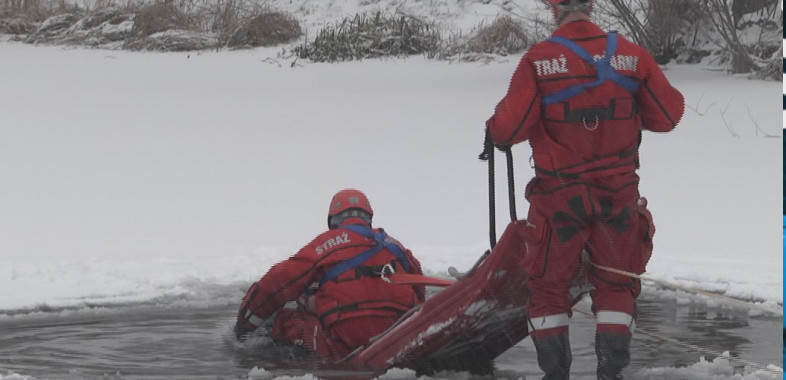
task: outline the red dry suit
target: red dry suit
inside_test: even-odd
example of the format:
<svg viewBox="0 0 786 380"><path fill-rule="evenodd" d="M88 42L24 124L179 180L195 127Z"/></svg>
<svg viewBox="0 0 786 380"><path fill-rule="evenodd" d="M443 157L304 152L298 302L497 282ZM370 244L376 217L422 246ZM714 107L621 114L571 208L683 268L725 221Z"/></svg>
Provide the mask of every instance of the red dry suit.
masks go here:
<svg viewBox="0 0 786 380"><path fill-rule="evenodd" d="M272 338L277 341L295 344L322 357L341 358L388 328L408 310L424 301L426 292L423 286L393 284L385 281L384 275L396 270L422 275L420 263L411 252L381 229L373 229L366 225L346 223L322 233L288 259L275 265L258 281L251 286L244 298L236 322L247 332L256 329L269 317L278 311L273 321ZM295 309L283 309L286 302L307 299L306 305ZM365 253L366 257L356 259L354 265L345 265Z"/></svg>
<svg viewBox="0 0 786 380"><path fill-rule="evenodd" d="M528 220L532 225L525 264L532 294L527 305L530 319L540 322L533 333L535 337L566 333L572 304L567 296L572 279L579 271L581 250L587 250L593 263L642 274L652 249L651 237L655 230L645 204L639 204L637 167L641 131L669 132L677 125L684 111L684 99L680 92L672 87L650 54L639 46L618 35L612 37L591 22L582 20L564 24L554 32L551 39L536 44L523 56L514 73L506 96L497 104L494 115L487 121L487 130L493 143L503 147L529 140L533 153L531 159L536 175L527 185L526 196L530 204ZM635 302L641 285L629 277L595 269L589 277L595 288L591 294L598 323L598 332L613 331L628 334L633 322ZM578 45L584 53L566 45ZM605 53L613 48L613 56L607 57Z"/></svg>

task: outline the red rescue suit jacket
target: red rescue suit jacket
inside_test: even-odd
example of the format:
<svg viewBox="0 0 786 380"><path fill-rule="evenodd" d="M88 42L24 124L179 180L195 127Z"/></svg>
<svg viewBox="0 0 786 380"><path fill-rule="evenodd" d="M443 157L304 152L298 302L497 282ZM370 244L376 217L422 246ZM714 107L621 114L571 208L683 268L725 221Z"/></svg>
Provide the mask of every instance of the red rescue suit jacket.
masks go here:
<svg viewBox="0 0 786 380"><path fill-rule="evenodd" d="M288 259L275 265L257 282L250 287L241 305L238 315L238 322L251 329L259 326L264 319L272 315L290 301L296 300L307 291L312 284L319 282L327 271L338 263L350 259L375 246L374 240L340 227L322 233ZM380 268L389 263L397 271L404 271L404 267L391 252L384 248L360 265L366 270L350 270L338 276L335 280L326 282L314 294L315 311L326 330L334 323L340 320L364 316L398 316L425 300L425 287L387 283L379 276L368 275L371 268ZM389 235L386 240L400 247L409 262L410 273L422 274L421 265L411 252ZM372 229L377 233L381 229Z"/></svg>
<svg viewBox="0 0 786 380"><path fill-rule="evenodd" d="M566 100L546 106L542 104L543 97L575 85L595 81L595 68L567 47L551 41L543 41L530 48L520 61L512 77L508 92L496 107L494 115L486 122L491 141L498 145L511 145L528 140L533 150L533 157L537 176L573 178L586 175L595 176L634 172L638 165L638 147L642 129L658 132L667 132L674 128L684 113L684 100L682 94L671 85L652 57L646 50L618 35L617 49L609 63L618 73L639 83L637 90L631 93L610 80ZM590 21L574 21L560 27L552 34L572 40L596 59L604 55L607 41L606 33Z"/></svg>

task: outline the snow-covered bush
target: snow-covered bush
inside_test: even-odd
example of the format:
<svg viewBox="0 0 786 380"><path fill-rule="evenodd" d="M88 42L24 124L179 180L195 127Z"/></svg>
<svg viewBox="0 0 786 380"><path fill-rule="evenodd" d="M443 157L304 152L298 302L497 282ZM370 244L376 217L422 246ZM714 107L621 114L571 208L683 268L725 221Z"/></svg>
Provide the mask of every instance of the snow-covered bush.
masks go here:
<svg viewBox="0 0 786 380"><path fill-rule="evenodd" d="M685 51L685 47L692 44L702 19L706 19L706 10L702 5L702 1L690 0L599 0L597 4L597 13L605 20L607 29L614 29L619 26L623 34L647 49L660 64L666 64ZM710 52L700 52L693 54L699 57L694 59L694 64Z"/></svg>
<svg viewBox="0 0 786 380"><path fill-rule="evenodd" d="M776 67L780 67L781 62L782 42L776 38L783 34L783 17L778 0L750 0L740 6L738 1L726 0L704 0L710 16L710 25L707 32L708 38L723 49L717 51L715 62L724 66L731 74L744 74L751 73L753 77L780 80L772 70Z"/></svg>
<svg viewBox="0 0 786 380"><path fill-rule="evenodd" d="M55 15L65 13L74 13L78 8L65 1L59 0L0 0L0 18L6 19L15 18L20 18L31 21L41 22Z"/></svg>
<svg viewBox="0 0 786 380"><path fill-rule="evenodd" d="M182 30L196 30L189 16L171 2L161 0L146 5L137 11L132 32L133 39L141 39L157 33L175 29Z"/></svg>
<svg viewBox="0 0 786 380"><path fill-rule="evenodd" d="M251 18L238 27L235 31L231 33L226 44L232 48L241 48L263 46L271 46L291 42L302 35L302 31L299 23L293 16L280 12L268 11Z"/></svg>
<svg viewBox="0 0 786 380"><path fill-rule="evenodd" d="M782 11L777 0L748 0L744 1L722 0L598 0L597 13L609 24L616 24L620 26L624 34L650 51L659 63L664 64L672 60L683 63L695 63L702 62L724 67L732 74L749 73L753 77L779 80L775 72L780 66L781 42L776 38L783 33Z"/></svg>
<svg viewBox="0 0 786 380"><path fill-rule="evenodd" d="M107 47L111 44L117 45L129 37L134 23L134 14L128 12L123 9L114 7L110 7L91 12L84 16L68 29L60 38L58 43L93 46Z"/></svg>
<svg viewBox="0 0 786 380"><path fill-rule="evenodd" d="M437 28L432 24L412 16L385 16L378 12L372 16L365 14L358 14L351 18L347 17L335 25L329 25L319 31L313 41L306 41L303 45L297 46L294 50L298 57L318 62L331 62L390 56L401 56L423 54L430 57L436 56L440 46L441 36Z"/></svg>
<svg viewBox="0 0 786 380"><path fill-rule="evenodd" d="M0 34L25 35L33 32L38 28L38 24L31 19L31 16L20 11L7 8L0 8Z"/></svg>
<svg viewBox="0 0 786 380"><path fill-rule="evenodd" d="M213 34L197 31L173 29L155 33L145 37L131 40L127 40L125 48L132 50L163 51L167 52L207 50L216 47L218 43L218 38Z"/></svg>
<svg viewBox="0 0 786 380"><path fill-rule="evenodd" d="M47 19L31 34L25 39L25 42L34 44L55 42L60 39L62 35L70 29L76 22L80 20L80 15L73 13L63 13L51 17Z"/></svg>
<svg viewBox="0 0 786 380"><path fill-rule="evenodd" d="M520 21L506 15L497 18L489 24L482 24L466 36L461 36L448 40L442 58L448 58L460 56L461 60L470 61L481 59L483 55L490 54L503 55L516 54L522 52L532 44L532 40L528 35Z"/></svg>

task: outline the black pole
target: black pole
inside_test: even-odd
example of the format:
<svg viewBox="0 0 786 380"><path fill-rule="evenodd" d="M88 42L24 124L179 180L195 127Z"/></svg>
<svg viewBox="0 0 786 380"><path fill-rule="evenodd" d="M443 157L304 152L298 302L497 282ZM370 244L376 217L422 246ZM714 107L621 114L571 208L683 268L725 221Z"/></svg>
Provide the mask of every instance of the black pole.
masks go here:
<svg viewBox="0 0 786 380"><path fill-rule="evenodd" d="M496 237L495 208L495 175L494 152L494 147L487 135L486 149L488 156L488 167L489 199L489 226L490 246L493 250L497 241Z"/></svg>
<svg viewBox="0 0 786 380"><path fill-rule="evenodd" d="M516 209L514 176L513 161L512 151L509 147L506 151L507 166L508 182L508 192L511 221L515 221L519 219L517 219Z"/></svg>
<svg viewBox="0 0 786 380"><path fill-rule="evenodd" d="M480 160L488 161L488 181L489 203L489 229L490 247L493 249L497 242L496 234L495 197L495 155L494 153L495 147L491 140L488 130L487 129L484 142L484 149L479 156ZM513 157L510 146L500 147L506 154L509 205L511 221L518 221L517 214L515 197L516 197L515 189Z"/></svg>

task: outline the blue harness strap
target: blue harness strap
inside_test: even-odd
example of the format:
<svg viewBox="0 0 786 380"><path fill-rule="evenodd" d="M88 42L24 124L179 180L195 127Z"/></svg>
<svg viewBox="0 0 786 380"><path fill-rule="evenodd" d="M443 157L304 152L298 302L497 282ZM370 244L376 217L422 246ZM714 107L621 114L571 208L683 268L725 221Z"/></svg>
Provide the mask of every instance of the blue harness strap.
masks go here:
<svg viewBox="0 0 786 380"><path fill-rule="evenodd" d="M617 48L617 32L612 30L607 33L607 42L605 55L596 61L587 51L573 41L569 39L559 36L553 36L546 40L557 43L566 47L581 58L594 66L596 71L597 79L594 81L565 88L552 94L544 96L542 100L542 105L549 105L567 100L581 93L590 88L594 88L599 86L606 81L610 80L632 93L636 91L639 85L636 81L630 79L619 73L611 66L610 62Z"/></svg>
<svg viewBox="0 0 786 380"><path fill-rule="evenodd" d="M406 272L411 272L411 266L404 252L397 244L387 241L387 233L381 228L379 232L375 232L371 229L367 227L359 225L347 225L340 227L372 239L375 241L375 245L371 248L347 260L341 262L330 268L320 280L319 283L320 288L326 282L333 280L342 274L352 269L357 268L384 248L394 255L401 264Z"/></svg>

